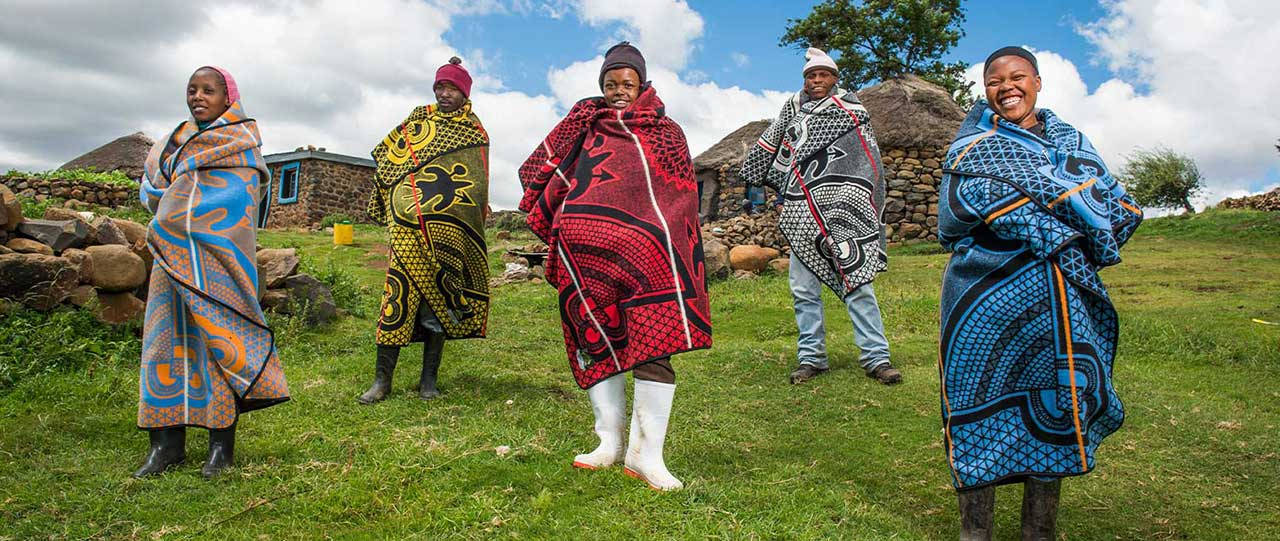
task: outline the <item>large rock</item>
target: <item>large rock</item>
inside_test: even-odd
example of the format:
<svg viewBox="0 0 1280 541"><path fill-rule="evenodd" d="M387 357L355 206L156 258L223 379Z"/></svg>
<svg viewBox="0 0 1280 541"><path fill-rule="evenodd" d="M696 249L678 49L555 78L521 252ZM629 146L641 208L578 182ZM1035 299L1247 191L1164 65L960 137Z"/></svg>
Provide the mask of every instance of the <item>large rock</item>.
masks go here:
<svg viewBox="0 0 1280 541"><path fill-rule="evenodd" d="M52 248L54 252L60 252L68 248L82 247L89 236L88 226L81 220L45 220L31 219L23 222L18 228L18 232L24 236L38 241Z"/></svg>
<svg viewBox="0 0 1280 541"><path fill-rule="evenodd" d="M111 324L118 324L141 319L145 311L145 303L129 293L108 293L99 291L98 296L99 307L96 316L99 321Z"/></svg>
<svg viewBox="0 0 1280 541"><path fill-rule="evenodd" d="M289 299L289 294L288 290L282 289L275 289L273 290L266 290L261 297L260 302L261 306L265 309L269 309L274 310L286 305Z"/></svg>
<svg viewBox="0 0 1280 541"><path fill-rule="evenodd" d="M111 218L111 221L121 230L130 246L140 241L145 241L147 230L146 226L130 220L117 218Z"/></svg>
<svg viewBox="0 0 1280 541"><path fill-rule="evenodd" d="M93 261L92 257L87 251L79 249L68 249L61 253L62 257L70 261L77 267L79 275L79 282L83 284L91 284L93 276Z"/></svg>
<svg viewBox="0 0 1280 541"><path fill-rule="evenodd" d="M131 245L128 239L115 221L108 217L102 216L90 223L90 228L95 244L108 244Z"/></svg>
<svg viewBox="0 0 1280 541"><path fill-rule="evenodd" d="M21 204L17 197L4 185L0 183L0 227L7 231L14 231L23 220Z"/></svg>
<svg viewBox="0 0 1280 541"><path fill-rule="evenodd" d="M73 289L66 300L77 307L85 308L98 299L97 290L90 285L86 284L82 284Z"/></svg>
<svg viewBox="0 0 1280 541"><path fill-rule="evenodd" d="M92 246L87 249L93 260L93 273L92 284L99 289L108 292L124 292L136 289L147 281L147 271L144 261L133 253L129 246L117 245Z"/></svg>
<svg viewBox="0 0 1280 541"><path fill-rule="evenodd" d="M755 245L742 245L731 248L729 255L731 268L735 270L746 270L754 273L758 273L766 268L769 261L780 256L780 251L776 249L763 247Z"/></svg>
<svg viewBox="0 0 1280 541"><path fill-rule="evenodd" d="M48 311L70 295L79 282L77 270L71 262L63 258L40 254L29 254L16 253L0 255L0 298L8 298L15 299L36 310Z"/></svg>
<svg viewBox="0 0 1280 541"><path fill-rule="evenodd" d="M785 257L780 257L769 261L768 263L768 267L778 274L789 274L790 259Z"/></svg>
<svg viewBox="0 0 1280 541"><path fill-rule="evenodd" d="M258 251L256 256L258 269L260 287L266 289L275 289L283 286L287 277L296 274L300 261L295 248L279 248L277 249L263 249Z"/></svg>
<svg viewBox="0 0 1280 541"><path fill-rule="evenodd" d="M709 278L718 279L724 279L729 277L732 271L730 264L729 249L721 242L713 237L703 237L703 247L706 273Z"/></svg>
<svg viewBox="0 0 1280 541"><path fill-rule="evenodd" d="M309 324L317 324L330 321L336 317L337 309L329 287L312 276L305 274L296 274L285 279L285 286L289 293L289 299L285 306L278 309L280 312L303 316Z"/></svg>
<svg viewBox="0 0 1280 541"><path fill-rule="evenodd" d="M28 254L32 254L53 255L53 248L34 240L23 238L15 238L8 241L5 246L14 252Z"/></svg>
<svg viewBox="0 0 1280 541"><path fill-rule="evenodd" d="M81 223L85 227L87 231L92 231L89 221L84 218L79 212L68 208L58 207L50 207L46 209L43 218L44 220L55 221L76 221ZM92 232L88 237L92 240Z"/></svg>

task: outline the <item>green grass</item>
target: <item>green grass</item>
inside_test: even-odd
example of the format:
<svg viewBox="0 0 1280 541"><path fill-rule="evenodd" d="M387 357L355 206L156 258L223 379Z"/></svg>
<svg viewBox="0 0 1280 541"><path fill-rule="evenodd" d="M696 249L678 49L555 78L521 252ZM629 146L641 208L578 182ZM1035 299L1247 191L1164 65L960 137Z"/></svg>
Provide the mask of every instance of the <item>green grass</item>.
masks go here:
<svg viewBox="0 0 1280 541"><path fill-rule="evenodd" d="M680 493L658 494L613 470L590 472L571 469L572 456L595 446L589 403L568 375L552 288L532 283L496 288L488 339L448 343L441 372L442 400L424 404L412 395L421 347L405 348L392 399L373 407L359 406L353 400L370 382L374 349L371 331L382 279L379 230L357 225L355 246L335 248L324 234L265 232L260 241L267 246L298 246L309 265L333 265L363 290L350 317L316 329L294 320L274 320L294 400L242 418L236 468L223 478L205 482L198 474L207 439L203 430L189 431L188 465L154 480L129 479L146 449L146 435L134 428L137 388L136 359L109 357L89 370L74 367L33 374L0 394L0 538L219 538L242 539L385 538L474 538L955 539L959 521L941 444L936 365L938 287L947 256L917 245L891 251L891 269L876 282L895 362L905 372L905 384L891 388L875 384L858 370L849 321L828 296L827 321L833 371L803 386L789 386L796 334L785 276L712 284L715 348L676 357L679 384L666 455L669 467L688 487ZM1058 529L1069 539L1278 539L1280 527L1280 328L1250 321L1280 321L1280 233L1276 214L1217 210L1192 217L1150 220L1126 249L1124 264L1103 271L1122 318L1115 382L1129 414L1125 426L1100 447L1096 472L1064 482ZM1008 486L997 490L997 539L1016 539L1020 489ZM502 245L528 243L525 235ZM493 243L493 269L501 268Z"/></svg>
<svg viewBox="0 0 1280 541"><path fill-rule="evenodd" d="M10 170L4 175L9 178L26 178L50 180L63 180L82 181L94 183L107 184L137 189L139 185L137 181L129 178L123 172L113 171L104 173L89 169L80 169L68 170L57 169L41 172L26 172L14 170Z"/></svg>

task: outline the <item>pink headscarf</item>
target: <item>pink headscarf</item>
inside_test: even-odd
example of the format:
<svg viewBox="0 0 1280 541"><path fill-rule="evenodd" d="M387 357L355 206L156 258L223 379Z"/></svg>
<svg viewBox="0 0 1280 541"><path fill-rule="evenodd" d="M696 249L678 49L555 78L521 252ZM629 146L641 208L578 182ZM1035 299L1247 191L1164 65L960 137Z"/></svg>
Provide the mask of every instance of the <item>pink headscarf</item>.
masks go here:
<svg viewBox="0 0 1280 541"><path fill-rule="evenodd" d="M207 65L197 69L211 69L216 71L221 75L224 80L228 97L228 105L233 104L239 101L240 97L235 79L232 76L227 70L216 66Z"/></svg>

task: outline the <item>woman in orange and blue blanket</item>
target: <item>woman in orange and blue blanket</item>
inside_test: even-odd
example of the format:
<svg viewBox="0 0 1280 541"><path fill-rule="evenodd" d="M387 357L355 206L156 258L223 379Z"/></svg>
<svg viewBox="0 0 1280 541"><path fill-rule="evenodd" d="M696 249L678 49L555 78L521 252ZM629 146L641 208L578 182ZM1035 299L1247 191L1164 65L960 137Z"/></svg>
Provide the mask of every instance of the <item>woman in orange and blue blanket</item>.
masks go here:
<svg viewBox="0 0 1280 541"><path fill-rule="evenodd" d="M191 118L181 123L166 139L155 145L147 159L141 187L141 202L156 215L148 227L147 244L154 258L144 323L138 426L150 433L151 447L143 465L133 475L139 477L160 473L185 461L185 428L191 426L210 429L210 452L201 474L211 478L233 464L235 427L240 414L289 400L287 385L273 338L257 300L256 229L261 224L260 205L265 207L269 174L260 151L261 141L255 121L244 113L235 79L222 68L204 66L191 75L185 95Z"/></svg>

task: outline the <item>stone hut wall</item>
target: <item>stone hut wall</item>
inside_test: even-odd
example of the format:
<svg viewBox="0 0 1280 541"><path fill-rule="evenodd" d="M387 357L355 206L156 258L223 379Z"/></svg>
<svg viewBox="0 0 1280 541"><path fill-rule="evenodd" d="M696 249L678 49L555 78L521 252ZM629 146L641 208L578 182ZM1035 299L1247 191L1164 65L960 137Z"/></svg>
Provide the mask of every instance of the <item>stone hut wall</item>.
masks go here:
<svg viewBox="0 0 1280 541"><path fill-rule="evenodd" d="M297 201L289 203L279 203L279 185L282 167L290 162L277 163L271 166L273 200L267 227L317 227L326 216L343 214L360 223L370 223L366 211L374 169L312 158L300 160Z"/></svg>
<svg viewBox="0 0 1280 541"><path fill-rule="evenodd" d="M40 179L17 176L15 177L0 177L0 182L18 196L30 198L41 202L51 197L69 200L73 199L90 204L116 208L141 208L138 186L126 186L74 180Z"/></svg>

